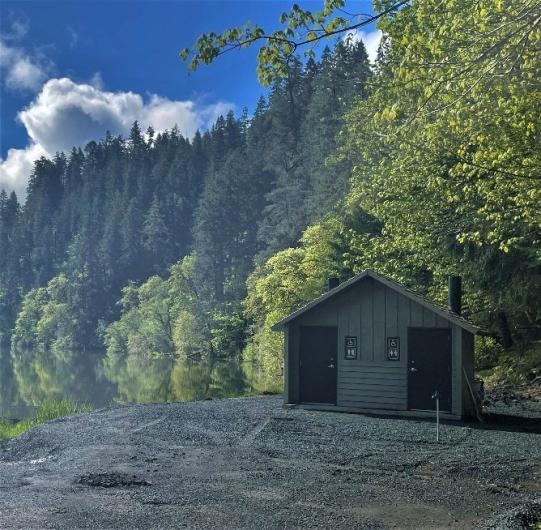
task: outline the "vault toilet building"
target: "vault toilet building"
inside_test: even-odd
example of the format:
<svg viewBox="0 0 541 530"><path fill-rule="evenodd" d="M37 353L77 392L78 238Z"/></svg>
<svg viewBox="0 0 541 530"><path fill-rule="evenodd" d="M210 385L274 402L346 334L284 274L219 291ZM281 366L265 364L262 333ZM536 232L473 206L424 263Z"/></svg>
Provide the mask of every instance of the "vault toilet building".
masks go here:
<svg viewBox="0 0 541 530"><path fill-rule="evenodd" d="M277 323L272 329L284 331L285 356L284 369L286 404L301 404L307 408L417 416L432 415L435 408L434 393L439 392L442 417L458 419L475 414L472 396L474 335L480 330L460 316L460 279L449 278L451 310L444 309L387 278L367 270L341 284L335 279L329 280L329 291Z"/></svg>

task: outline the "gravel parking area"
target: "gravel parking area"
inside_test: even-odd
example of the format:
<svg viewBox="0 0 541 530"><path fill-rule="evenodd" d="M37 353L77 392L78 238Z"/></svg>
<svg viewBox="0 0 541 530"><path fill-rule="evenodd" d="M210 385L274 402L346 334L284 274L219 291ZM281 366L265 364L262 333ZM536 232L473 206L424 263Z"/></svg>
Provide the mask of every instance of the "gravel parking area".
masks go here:
<svg viewBox="0 0 541 530"><path fill-rule="evenodd" d="M442 424L440 444L435 442L435 427L432 421L376 417L282 408L279 397L258 397L179 404L135 405L106 409L50 422L11 441L0 443L0 528L108 528L195 528L199 529L336 528L380 529L387 528L524 528L535 520L541 494L541 435L535 426L527 433L515 425Z"/></svg>

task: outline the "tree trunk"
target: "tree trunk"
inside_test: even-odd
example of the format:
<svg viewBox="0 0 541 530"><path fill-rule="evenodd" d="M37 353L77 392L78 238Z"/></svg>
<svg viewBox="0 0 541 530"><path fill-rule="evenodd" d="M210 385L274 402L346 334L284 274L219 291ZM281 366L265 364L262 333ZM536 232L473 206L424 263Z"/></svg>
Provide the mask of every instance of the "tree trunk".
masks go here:
<svg viewBox="0 0 541 530"><path fill-rule="evenodd" d="M506 315L504 311L499 311L496 316L497 320L497 324L499 329L502 341L502 346L507 349L513 345L513 341L511 333Z"/></svg>

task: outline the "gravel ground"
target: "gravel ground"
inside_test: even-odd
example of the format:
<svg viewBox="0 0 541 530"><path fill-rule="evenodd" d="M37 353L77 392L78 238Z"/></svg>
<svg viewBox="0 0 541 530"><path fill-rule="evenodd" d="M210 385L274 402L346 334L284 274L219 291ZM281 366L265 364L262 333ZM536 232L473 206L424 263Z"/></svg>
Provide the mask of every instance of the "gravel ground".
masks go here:
<svg viewBox="0 0 541 530"><path fill-rule="evenodd" d="M202 529L333 528L379 529L390 528L524 528L537 519L541 489L541 436L539 426L530 422L530 432L520 431L517 425L442 424L440 444L436 444L434 422L288 409L282 409L279 397L259 397L180 404L135 405L105 409L49 422L13 440L0 443L0 528L70 528L187 528Z"/></svg>

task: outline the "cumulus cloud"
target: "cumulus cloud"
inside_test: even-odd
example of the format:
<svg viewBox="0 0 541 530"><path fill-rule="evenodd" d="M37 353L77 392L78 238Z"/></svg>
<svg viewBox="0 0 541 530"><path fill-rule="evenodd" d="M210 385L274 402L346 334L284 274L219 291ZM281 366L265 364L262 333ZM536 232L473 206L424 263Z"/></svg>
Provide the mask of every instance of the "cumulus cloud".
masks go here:
<svg viewBox="0 0 541 530"><path fill-rule="evenodd" d="M10 149L6 159L0 162L0 188L5 187L18 190L25 189L31 167L30 161L43 154L52 156L59 151L65 151L74 146L83 146L89 141L101 138L108 129L113 134L126 135L135 120L139 121L143 130L150 125L158 132L176 126L185 137L192 137L197 130L209 127L219 115L225 113L234 107L231 103L222 102L206 105L192 101L176 101L157 95L151 95L146 99L134 92L108 92L99 87L99 83L91 84L77 83L67 78L51 79L44 84L40 92L31 104L17 115L19 120L24 126L30 139L30 145L25 149Z"/></svg>
<svg viewBox="0 0 541 530"><path fill-rule="evenodd" d="M378 30L367 32L360 30L354 30L346 34L345 39L350 38L353 42L357 42L361 40L365 45L369 60L373 64L375 63L377 56L378 49L382 38L383 34L380 30Z"/></svg>
<svg viewBox="0 0 541 530"><path fill-rule="evenodd" d="M175 101L156 95L151 95L147 102L140 94L132 92L109 92L90 84L79 84L67 78L49 80L33 102L17 115L33 142L40 145L49 153L66 150L75 145L83 145L93 139L101 138L107 129L113 134L126 134L135 120L139 121L143 130L151 124L156 131L162 131L177 125L181 133L191 138L197 129L205 128L215 120L218 115L231 109L233 105L221 102L211 105L198 105L192 101Z"/></svg>
<svg viewBox="0 0 541 530"><path fill-rule="evenodd" d="M9 149L5 160L0 160L0 189L5 189L9 191L15 191L19 198L25 197L28 180L32 170L34 161L47 154L40 145L32 144L25 149Z"/></svg>
<svg viewBox="0 0 541 530"><path fill-rule="evenodd" d="M51 62L42 56L30 56L24 49L14 46L10 46L4 41L0 41L0 67L5 86L14 91L24 90L25 91L35 91L39 90L46 78L52 66Z"/></svg>

